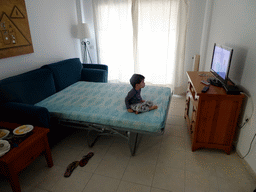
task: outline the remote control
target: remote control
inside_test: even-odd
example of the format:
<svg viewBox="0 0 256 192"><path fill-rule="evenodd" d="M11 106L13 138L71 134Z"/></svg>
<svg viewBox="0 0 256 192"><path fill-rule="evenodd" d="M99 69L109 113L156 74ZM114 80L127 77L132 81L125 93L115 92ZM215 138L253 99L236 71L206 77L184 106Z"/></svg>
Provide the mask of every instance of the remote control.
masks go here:
<svg viewBox="0 0 256 192"><path fill-rule="evenodd" d="M207 92L209 88L209 86L205 86L202 90L203 93Z"/></svg>
<svg viewBox="0 0 256 192"><path fill-rule="evenodd" d="M200 82L206 85L210 85L210 83L203 80Z"/></svg>

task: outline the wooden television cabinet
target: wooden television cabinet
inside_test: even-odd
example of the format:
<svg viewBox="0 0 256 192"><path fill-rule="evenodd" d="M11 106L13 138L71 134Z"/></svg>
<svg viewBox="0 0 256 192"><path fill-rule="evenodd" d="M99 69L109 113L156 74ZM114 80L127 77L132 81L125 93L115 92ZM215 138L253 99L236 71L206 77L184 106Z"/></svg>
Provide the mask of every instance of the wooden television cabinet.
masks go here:
<svg viewBox="0 0 256 192"><path fill-rule="evenodd" d="M202 93L201 91L205 85L200 81L202 80L207 81L207 78L214 76L209 72L203 72L193 71L187 72L188 80L188 87L186 95L186 101L185 114L184 116L187 122L188 130L190 134L192 145L192 152L200 148L209 148L220 149L224 150L229 155L232 148L232 144L234 136L236 131L237 123L240 111L244 96L244 94L236 95L228 95L224 88L214 86L210 85L209 89L206 93Z"/></svg>

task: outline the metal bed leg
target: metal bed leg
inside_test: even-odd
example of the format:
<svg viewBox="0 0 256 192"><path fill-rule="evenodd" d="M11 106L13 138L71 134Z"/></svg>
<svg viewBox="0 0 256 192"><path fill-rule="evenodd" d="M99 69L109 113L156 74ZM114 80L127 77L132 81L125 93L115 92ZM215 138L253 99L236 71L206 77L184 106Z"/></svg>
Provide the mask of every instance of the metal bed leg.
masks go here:
<svg viewBox="0 0 256 192"><path fill-rule="evenodd" d="M139 134L137 133L129 132L129 138L128 142L132 157L133 156L134 156L136 151L137 145L138 147L139 139Z"/></svg>
<svg viewBox="0 0 256 192"><path fill-rule="evenodd" d="M88 130L87 137L88 146L90 147L94 147L93 146L96 142L97 140L100 136L100 132L93 130Z"/></svg>

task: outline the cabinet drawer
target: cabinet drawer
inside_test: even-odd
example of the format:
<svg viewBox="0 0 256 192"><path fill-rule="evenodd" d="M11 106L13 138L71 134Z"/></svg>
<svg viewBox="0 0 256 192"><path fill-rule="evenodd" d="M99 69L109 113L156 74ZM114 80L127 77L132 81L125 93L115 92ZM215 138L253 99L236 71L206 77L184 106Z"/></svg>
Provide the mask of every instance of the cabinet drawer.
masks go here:
<svg viewBox="0 0 256 192"><path fill-rule="evenodd" d="M194 105L193 107L192 118L192 122L196 122L197 114L197 107L196 109Z"/></svg>
<svg viewBox="0 0 256 192"><path fill-rule="evenodd" d="M194 100L193 103L194 110L196 110L197 112L198 108L199 99L196 100ZM199 98L199 97L198 96L198 98Z"/></svg>
<svg viewBox="0 0 256 192"><path fill-rule="evenodd" d="M190 133L191 139L193 142L195 131L196 123L197 122L193 121L192 120L190 128Z"/></svg>
<svg viewBox="0 0 256 192"><path fill-rule="evenodd" d="M191 82L188 82L188 88L187 93L191 92L189 93L191 94L194 101L197 101L199 97L198 96Z"/></svg>

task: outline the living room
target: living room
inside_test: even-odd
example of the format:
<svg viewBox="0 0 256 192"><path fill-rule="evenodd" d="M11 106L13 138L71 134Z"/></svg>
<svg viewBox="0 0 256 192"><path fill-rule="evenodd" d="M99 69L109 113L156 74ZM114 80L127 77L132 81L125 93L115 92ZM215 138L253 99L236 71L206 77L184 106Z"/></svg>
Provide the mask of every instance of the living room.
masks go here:
<svg viewBox="0 0 256 192"><path fill-rule="evenodd" d="M243 160L249 165L248 169L252 174L256 174L255 153L256 153L254 141L255 130L254 124L256 116L253 110L253 102L256 96L255 90L256 86L254 79L256 69L254 63L256 60L256 26L255 22L256 3L252 0L245 1L241 0L226 0L222 1L212 0L189 0L189 18L187 27L185 60L185 71L193 71L192 58L195 54L201 55L199 69L201 71L209 71L210 67L212 51L214 43L222 44L234 48L234 53L230 70L230 78L246 92L250 97L246 105L243 109L244 119L249 118L248 122L239 132L239 136L237 140L236 152L242 157L249 153ZM53 1L47 0L38 2L30 0L25 0L29 23L30 30L32 38L34 53L2 59L0 61L0 79L2 79L39 68L43 65L75 57L82 58L82 54L80 40L74 37L75 26L82 20L79 16L79 6L82 3L78 0L59 0ZM95 39L92 38L90 49L92 60L97 63ZM84 1L84 13L88 14L88 7L92 1ZM92 22L88 18L84 18L85 22L89 23L91 28ZM184 81L188 80L184 73ZM185 105L179 107L184 109ZM34 177L31 174L30 178ZM37 191L43 191L42 189Z"/></svg>

